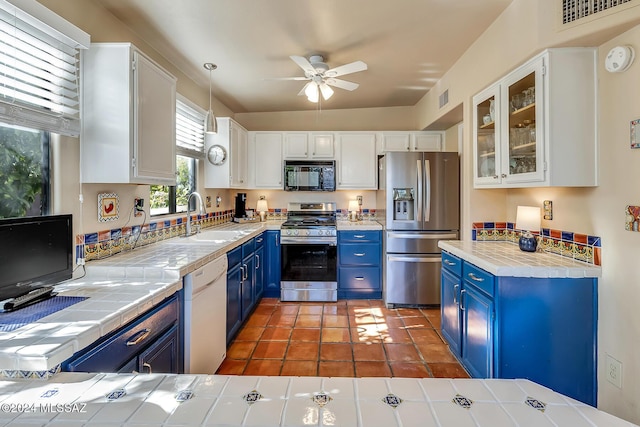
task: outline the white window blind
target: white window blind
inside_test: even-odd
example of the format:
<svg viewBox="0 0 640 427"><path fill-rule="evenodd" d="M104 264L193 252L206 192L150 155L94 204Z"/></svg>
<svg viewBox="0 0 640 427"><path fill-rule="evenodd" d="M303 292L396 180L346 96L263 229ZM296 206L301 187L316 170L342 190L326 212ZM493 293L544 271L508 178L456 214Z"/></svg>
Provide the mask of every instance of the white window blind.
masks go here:
<svg viewBox="0 0 640 427"><path fill-rule="evenodd" d="M80 131L79 72L79 51L89 45L89 36L36 2L26 1L25 4L38 13L39 19L16 7L4 0L0 0L0 121L8 123L71 136L78 136ZM79 35L84 39L79 41L69 37L56 27L69 27L74 35ZM41 17L49 18L50 22L44 22Z"/></svg>
<svg viewBox="0 0 640 427"><path fill-rule="evenodd" d="M204 122L206 113L201 109L190 102L183 97L178 95L176 103L176 150L177 154L195 158L205 158L204 147Z"/></svg>

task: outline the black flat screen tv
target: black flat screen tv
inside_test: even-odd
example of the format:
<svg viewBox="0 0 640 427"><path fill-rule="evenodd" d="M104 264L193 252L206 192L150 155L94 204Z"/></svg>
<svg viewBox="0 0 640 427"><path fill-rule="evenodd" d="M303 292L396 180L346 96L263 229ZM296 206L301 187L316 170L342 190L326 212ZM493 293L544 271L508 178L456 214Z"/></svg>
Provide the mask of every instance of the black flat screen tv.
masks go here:
<svg viewBox="0 0 640 427"><path fill-rule="evenodd" d="M71 278L73 271L73 256L72 215L48 216L0 219L0 301L16 297L43 286L50 286Z"/></svg>

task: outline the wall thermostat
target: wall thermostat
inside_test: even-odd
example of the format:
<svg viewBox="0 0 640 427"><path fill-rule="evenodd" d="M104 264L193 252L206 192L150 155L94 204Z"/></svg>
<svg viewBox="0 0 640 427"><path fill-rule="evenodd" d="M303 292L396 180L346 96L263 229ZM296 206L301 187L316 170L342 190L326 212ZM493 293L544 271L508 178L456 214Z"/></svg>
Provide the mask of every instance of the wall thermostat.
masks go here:
<svg viewBox="0 0 640 427"><path fill-rule="evenodd" d="M616 46L610 50L605 59L605 69L610 72L622 72L629 68L633 61L634 57L634 49L630 46Z"/></svg>

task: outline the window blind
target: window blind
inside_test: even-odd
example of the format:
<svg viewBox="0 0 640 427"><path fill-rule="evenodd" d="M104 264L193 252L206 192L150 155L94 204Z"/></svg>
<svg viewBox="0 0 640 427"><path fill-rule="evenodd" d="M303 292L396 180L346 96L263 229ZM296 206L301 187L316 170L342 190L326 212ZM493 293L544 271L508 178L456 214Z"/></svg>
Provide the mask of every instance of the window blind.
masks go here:
<svg viewBox="0 0 640 427"><path fill-rule="evenodd" d="M80 131L79 64L80 49L88 47L90 37L44 7L27 2L41 16L47 17L56 22L51 25L27 13L4 0L0 0L0 120L7 123L72 136L78 136ZM72 39L56 28L62 25L73 29L73 33L87 36L80 41Z"/></svg>
<svg viewBox="0 0 640 427"><path fill-rule="evenodd" d="M206 113L201 108L197 107L183 97L178 95L176 103L176 150L177 154L195 158L205 158L204 147L204 122Z"/></svg>

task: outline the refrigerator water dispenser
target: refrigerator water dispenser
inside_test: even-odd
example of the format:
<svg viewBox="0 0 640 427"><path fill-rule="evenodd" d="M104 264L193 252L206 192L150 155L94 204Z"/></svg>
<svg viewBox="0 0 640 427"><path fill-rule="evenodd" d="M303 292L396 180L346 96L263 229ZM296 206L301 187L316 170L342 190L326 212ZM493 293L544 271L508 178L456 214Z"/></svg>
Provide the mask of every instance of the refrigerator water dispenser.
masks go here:
<svg viewBox="0 0 640 427"><path fill-rule="evenodd" d="M394 210L394 220L414 220L414 188L393 188Z"/></svg>

